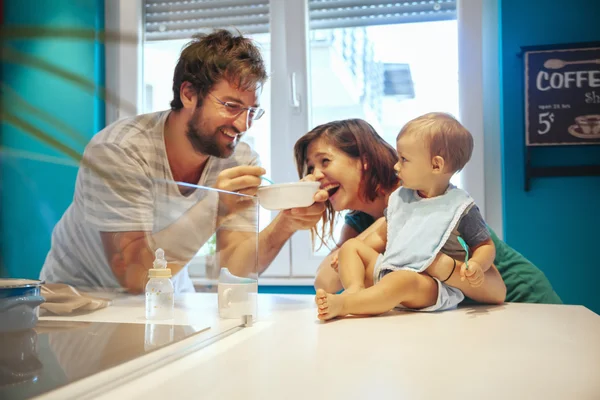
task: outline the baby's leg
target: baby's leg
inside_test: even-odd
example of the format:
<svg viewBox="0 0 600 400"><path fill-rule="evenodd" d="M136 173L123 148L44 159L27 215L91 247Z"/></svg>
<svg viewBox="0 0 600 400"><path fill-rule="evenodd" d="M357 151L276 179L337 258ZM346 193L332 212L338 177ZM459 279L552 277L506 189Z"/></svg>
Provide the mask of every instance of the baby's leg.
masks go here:
<svg viewBox="0 0 600 400"><path fill-rule="evenodd" d="M366 284L371 287L373 269L379 253L363 243L364 242L354 239L350 239L341 247L339 255L338 269L344 290L343 294L347 295L364 290ZM315 301L318 307L319 318L323 319L322 316L330 314L328 298L329 294L323 290L317 290Z"/></svg>
<svg viewBox="0 0 600 400"><path fill-rule="evenodd" d="M401 304L409 308L418 309L433 306L437 302L438 289L437 282L429 276L411 271L393 271L384 276L378 283L371 287L355 293L335 295L325 293L322 289L317 290L317 297L322 297L327 313L319 313L319 319L325 320L349 314L362 315L375 315L384 313Z"/></svg>
<svg viewBox="0 0 600 400"><path fill-rule="evenodd" d="M366 270L376 262L379 253L360 240L356 239L350 239L344 243L340 250L339 257L339 272L341 281L346 293L353 293L359 291L365 288L365 282Z"/></svg>

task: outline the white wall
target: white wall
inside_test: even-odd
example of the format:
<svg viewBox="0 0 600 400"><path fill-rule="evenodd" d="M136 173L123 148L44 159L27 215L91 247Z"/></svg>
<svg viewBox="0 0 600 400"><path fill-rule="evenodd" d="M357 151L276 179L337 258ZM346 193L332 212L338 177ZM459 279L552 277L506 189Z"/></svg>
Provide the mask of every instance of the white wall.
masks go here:
<svg viewBox="0 0 600 400"><path fill-rule="evenodd" d="M500 117L498 30L498 0L458 0L459 74L459 96L460 120L471 132L474 138L475 146L471 160L464 169L461 181L465 190L469 192L479 206L485 219L501 238L503 233L502 218L502 190L501 167Z"/></svg>

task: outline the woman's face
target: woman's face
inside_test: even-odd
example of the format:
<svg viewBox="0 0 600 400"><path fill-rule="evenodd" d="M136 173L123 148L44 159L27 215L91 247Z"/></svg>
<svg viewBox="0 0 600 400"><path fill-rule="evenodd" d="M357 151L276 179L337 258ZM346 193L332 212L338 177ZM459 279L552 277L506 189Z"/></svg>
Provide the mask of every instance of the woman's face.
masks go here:
<svg viewBox="0 0 600 400"><path fill-rule="evenodd" d="M335 211L339 211L347 209L359 209L362 202L359 197L360 182L362 174L362 166L360 160L352 158L331 144L325 138L320 138L310 143L307 149L307 173L314 175L315 179L321 183L321 189L327 190L329 194L329 199Z"/></svg>

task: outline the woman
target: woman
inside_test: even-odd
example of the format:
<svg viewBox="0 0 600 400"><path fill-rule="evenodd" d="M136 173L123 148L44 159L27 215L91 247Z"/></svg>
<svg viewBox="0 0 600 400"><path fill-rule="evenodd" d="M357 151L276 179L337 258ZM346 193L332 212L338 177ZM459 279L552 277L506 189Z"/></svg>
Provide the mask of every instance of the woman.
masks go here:
<svg viewBox="0 0 600 400"><path fill-rule="evenodd" d="M400 185L392 167L397 161L396 151L377 134L371 126L358 118L327 123L316 127L297 141L294 150L299 177L318 180L329 195L321 229L315 232L318 239L322 243L331 237L334 221L338 212L349 209L337 246L320 265L315 280L315 288L334 293L342 289L338 274L331 266L337 259L337 250L347 240L355 237L363 239L382 222L389 195ZM562 303L543 273L526 259L499 239L490 228L491 237L496 247L495 265L486 272L483 286L472 287L465 281L461 280L460 271L462 263L440 253L434 263L427 269L427 273L461 290L468 298L485 303L497 304L507 301L542 303Z"/></svg>

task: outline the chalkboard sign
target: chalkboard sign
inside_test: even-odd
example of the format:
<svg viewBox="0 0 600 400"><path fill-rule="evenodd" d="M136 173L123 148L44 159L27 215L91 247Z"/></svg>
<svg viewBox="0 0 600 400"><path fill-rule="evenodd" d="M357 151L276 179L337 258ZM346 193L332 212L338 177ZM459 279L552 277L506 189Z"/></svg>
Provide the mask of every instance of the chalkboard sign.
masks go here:
<svg viewBox="0 0 600 400"><path fill-rule="evenodd" d="M537 49L523 48L525 68L525 108L526 146L578 145L600 144L600 42L585 46Z"/></svg>

